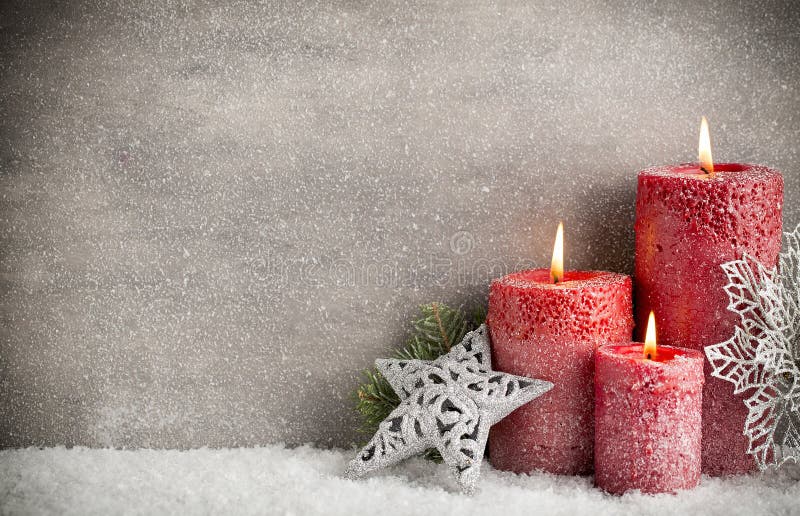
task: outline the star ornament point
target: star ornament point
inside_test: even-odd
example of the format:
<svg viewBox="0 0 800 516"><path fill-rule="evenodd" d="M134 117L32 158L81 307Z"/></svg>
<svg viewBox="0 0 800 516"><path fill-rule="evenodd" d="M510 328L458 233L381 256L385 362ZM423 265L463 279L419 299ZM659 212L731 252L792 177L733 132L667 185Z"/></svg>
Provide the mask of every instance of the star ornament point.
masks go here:
<svg viewBox="0 0 800 516"><path fill-rule="evenodd" d="M371 440L349 464L346 474L349 478L356 478L376 469L390 466L431 448L436 448L455 475L463 492L473 493L478 478L490 427L517 408L549 391L554 386L550 382L513 375L492 370L488 334L484 324L476 330L466 335L460 344L433 361L394 359L378 359L375 364L401 399L400 404L379 426L378 430Z"/></svg>

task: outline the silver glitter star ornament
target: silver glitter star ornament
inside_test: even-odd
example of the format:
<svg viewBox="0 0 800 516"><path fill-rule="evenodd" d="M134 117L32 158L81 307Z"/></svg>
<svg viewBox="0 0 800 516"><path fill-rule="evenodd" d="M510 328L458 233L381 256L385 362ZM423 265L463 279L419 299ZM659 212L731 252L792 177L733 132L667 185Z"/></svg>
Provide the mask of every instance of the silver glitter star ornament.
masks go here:
<svg viewBox="0 0 800 516"><path fill-rule="evenodd" d="M472 493L479 475L484 451L490 427L517 408L550 390L553 383L492 371L489 342L486 327L482 326L476 330L467 334L459 345L454 346L448 353L432 361L391 359L376 361L376 366L400 397L401 403L380 425L374 437L349 464L346 474L349 478L356 478L376 469L392 465L431 448L436 448L454 473L463 492Z"/></svg>
<svg viewBox="0 0 800 516"><path fill-rule="evenodd" d="M732 383L736 394L742 394L748 413L743 431L749 440L749 451L762 471L770 466L779 466L787 461L800 459L800 225L794 232L784 234L786 246L780 257L778 269L768 269L749 256L722 265L729 282L724 288L729 297L729 310L738 314L741 320L730 340L705 348L706 355L713 368L712 375Z"/></svg>

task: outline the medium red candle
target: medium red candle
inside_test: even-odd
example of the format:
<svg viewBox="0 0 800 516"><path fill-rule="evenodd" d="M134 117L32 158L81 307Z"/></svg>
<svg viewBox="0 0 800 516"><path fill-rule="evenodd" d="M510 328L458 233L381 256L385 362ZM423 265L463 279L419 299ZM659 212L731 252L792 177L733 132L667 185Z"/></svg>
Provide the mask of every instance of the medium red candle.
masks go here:
<svg viewBox="0 0 800 516"><path fill-rule="evenodd" d="M655 324L651 321L647 343L600 347L597 351L595 361L595 481L598 487L615 494L637 489L645 493L659 493L694 488L698 483L701 475L702 393L704 378L702 353L696 350L665 346L655 347Z"/></svg>
<svg viewBox="0 0 800 516"><path fill-rule="evenodd" d="M594 351L600 344L630 341L632 329L632 286L629 276L607 272L589 271L563 271L560 245L555 245L552 269L529 270L511 274L491 282L487 320L490 331L494 367L500 371L547 380L554 383L554 388L535 402L523 406L492 427L489 440L490 460L495 468L517 472L540 470L560 474L585 474L591 472L593 459L593 393Z"/></svg>
<svg viewBox="0 0 800 516"><path fill-rule="evenodd" d="M778 171L755 165L711 162L707 129L700 135L706 146L702 150L701 163L647 169L639 173L636 210L635 296L639 329L651 310L657 313L661 321L661 341L666 344L676 344L699 350L730 338L738 321L736 314L727 310L729 299L723 288L727 279L720 265L748 254L768 267L775 266L781 245L783 178ZM713 475L745 473L756 468L752 457L747 454L748 442L743 433L747 411L742 399L734 396L732 384L710 376L711 367L707 363L703 402L703 472Z"/></svg>

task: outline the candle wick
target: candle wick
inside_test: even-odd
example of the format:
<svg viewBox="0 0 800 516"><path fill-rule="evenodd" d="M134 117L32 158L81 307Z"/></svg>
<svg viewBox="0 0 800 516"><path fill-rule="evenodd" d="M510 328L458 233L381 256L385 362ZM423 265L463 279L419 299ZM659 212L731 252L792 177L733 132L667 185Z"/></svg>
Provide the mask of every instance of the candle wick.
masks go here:
<svg viewBox="0 0 800 516"><path fill-rule="evenodd" d="M700 168L702 172L706 174L707 175L711 175L711 174L705 167L701 166Z"/></svg>
<svg viewBox="0 0 800 516"><path fill-rule="evenodd" d="M652 359L652 355L651 353L647 353L646 358L647 360L651 360Z"/></svg>

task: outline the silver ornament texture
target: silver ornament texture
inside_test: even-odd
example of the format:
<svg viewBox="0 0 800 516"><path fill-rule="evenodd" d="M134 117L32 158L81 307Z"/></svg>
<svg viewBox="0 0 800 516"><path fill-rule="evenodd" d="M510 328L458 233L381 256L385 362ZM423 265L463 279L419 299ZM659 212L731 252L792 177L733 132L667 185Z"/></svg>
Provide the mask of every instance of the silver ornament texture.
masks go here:
<svg viewBox="0 0 800 516"><path fill-rule="evenodd" d="M768 269L749 256L723 264L728 281L724 288L729 297L728 309L740 316L740 322L730 340L704 348L706 355L713 369L711 375L733 383L735 394L741 394L748 411L743 433L749 438L749 453L753 456L759 468L763 470L771 466L777 467L789 460L797 462L800 458L800 225L791 233L785 233L785 246L779 260L778 268Z"/></svg>
<svg viewBox="0 0 800 516"><path fill-rule="evenodd" d="M378 430L371 440L349 464L346 474L349 478L356 478L376 469L390 466L431 448L436 448L455 476L462 491L468 494L473 493L478 478L490 427L517 408L550 390L554 386L550 382L508 374L491 370L490 346L486 325L482 326L465 336L461 343L434 361L390 359L376 361L377 367L399 396L402 403L379 425Z"/></svg>

